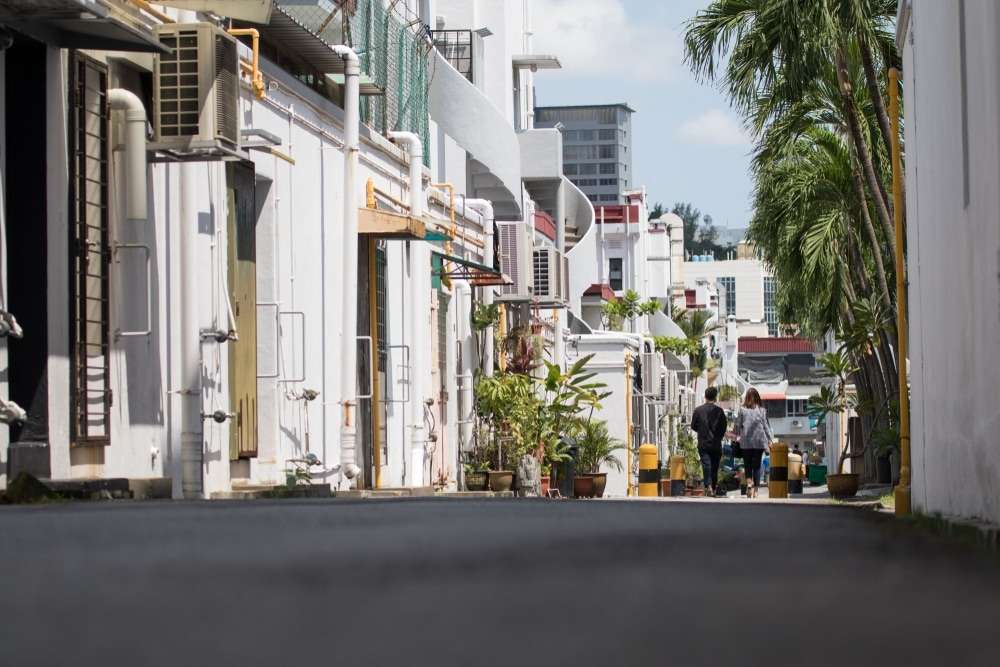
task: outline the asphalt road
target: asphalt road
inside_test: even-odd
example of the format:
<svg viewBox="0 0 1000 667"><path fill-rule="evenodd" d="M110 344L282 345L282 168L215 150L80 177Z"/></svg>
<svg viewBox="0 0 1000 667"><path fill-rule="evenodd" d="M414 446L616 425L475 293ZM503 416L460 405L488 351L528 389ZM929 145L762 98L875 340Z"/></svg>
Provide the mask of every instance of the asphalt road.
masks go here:
<svg viewBox="0 0 1000 667"><path fill-rule="evenodd" d="M926 665L1000 665L1000 563L991 555L926 536L885 516L853 508L762 505L736 501L670 503L473 500L161 503L102 503L0 508L0 665L148 665L180 667L227 665Z"/></svg>

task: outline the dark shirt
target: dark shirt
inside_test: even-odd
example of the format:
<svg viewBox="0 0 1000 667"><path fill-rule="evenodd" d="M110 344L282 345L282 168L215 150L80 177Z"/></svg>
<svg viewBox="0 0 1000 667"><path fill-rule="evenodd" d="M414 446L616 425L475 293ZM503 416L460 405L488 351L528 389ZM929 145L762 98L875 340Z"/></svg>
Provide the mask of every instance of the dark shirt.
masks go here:
<svg viewBox="0 0 1000 667"><path fill-rule="evenodd" d="M721 442L727 430L727 420L724 410L714 403L705 403L694 410L690 428L698 434L698 449L711 450L721 450Z"/></svg>

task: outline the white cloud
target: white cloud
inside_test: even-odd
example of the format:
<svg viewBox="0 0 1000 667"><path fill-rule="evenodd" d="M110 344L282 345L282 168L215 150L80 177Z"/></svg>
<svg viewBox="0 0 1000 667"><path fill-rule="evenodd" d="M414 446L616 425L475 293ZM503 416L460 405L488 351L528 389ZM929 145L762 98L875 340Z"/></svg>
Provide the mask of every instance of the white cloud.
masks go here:
<svg viewBox="0 0 1000 667"><path fill-rule="evenodd" d="M701 114L682 123L677 132L679 138L687 143L723 146L745 146L750 144L750 139L747 133L731 115L719 109L710 109Z"/></svg>
<svg viewBox="0 0 1000 667"><path fill-rule="evenodd" d="M533 50L537 53L557 55L563 65L561 76L576 77L613 76L632 81L661 82L674 79L678 70L683 66L683 54L680 36L667 25L651 23L639 24L627 15L622 0L536 0L532 6L532 19L534 35Z"/></svg>

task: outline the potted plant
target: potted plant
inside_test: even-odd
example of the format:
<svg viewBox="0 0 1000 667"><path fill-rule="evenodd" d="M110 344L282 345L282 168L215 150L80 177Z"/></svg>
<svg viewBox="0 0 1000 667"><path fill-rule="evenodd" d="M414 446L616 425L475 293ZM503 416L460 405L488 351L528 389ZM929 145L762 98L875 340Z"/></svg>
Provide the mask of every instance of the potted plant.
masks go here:
<svg viewBox="0 0 1000 667"><path fill-rule="evenodd" d="M624 448L624 444L610 435L606 421L589 419L580 419L577 441L577 479L590 477L594 496L603 497L607 480L607 473L601 471L602 466L621 472L623 468L621 460L614 453ZM586 486L587 482L581 482L581 488Z"/></svg>
<svg viewBox="0 0 1000 667"><path fill-rule="evenodd" d="M551 488L551 463L543 463L541 469L541 479L540 477L541 492L542 496L547 496Z"/></svg>
<svg viewBox="0 0 1000 667"><path fill-rule="evenodd" d="M845 348L841 347L837 351L820 355L818 361L826 373L834 377L833 386L822 386L818 394L811 396L809 400L809 414L817 419L818 428L824 423L828 414L840 415L852 407L846 392L848 377L857 370ZM843 464L852 451L851 430L848 428L846 444L838 459L837 473L827 473L826 478L829 493L833 498L841 499L855 497L859 486L859 475L855 473L843 473Z"/></svg>
<svg viewBox="0 0 1000 667"><path fill-rule="evenodd" d="M488 465L478 462L469 463L464 466L464 476L465 486L467 491L485 491L488 487L489 478L488 477Z"/></svg>

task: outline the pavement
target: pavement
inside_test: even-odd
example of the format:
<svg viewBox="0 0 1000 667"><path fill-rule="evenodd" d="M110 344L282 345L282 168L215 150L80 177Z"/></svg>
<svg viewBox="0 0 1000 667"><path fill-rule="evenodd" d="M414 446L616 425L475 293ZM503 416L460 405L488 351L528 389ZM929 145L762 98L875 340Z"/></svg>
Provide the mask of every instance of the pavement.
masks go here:
<svg viewBox="0 0 1000 667"><path fill-rule="evenodd" d="M69 503L0 508L0 665L146 665L150 666L281 665L898 665L997 666L999 650L992 643L1000 616L1000 564L994 554L930 536L885 514L850 507L729 500L689 502L432 499Z"/></svg>

